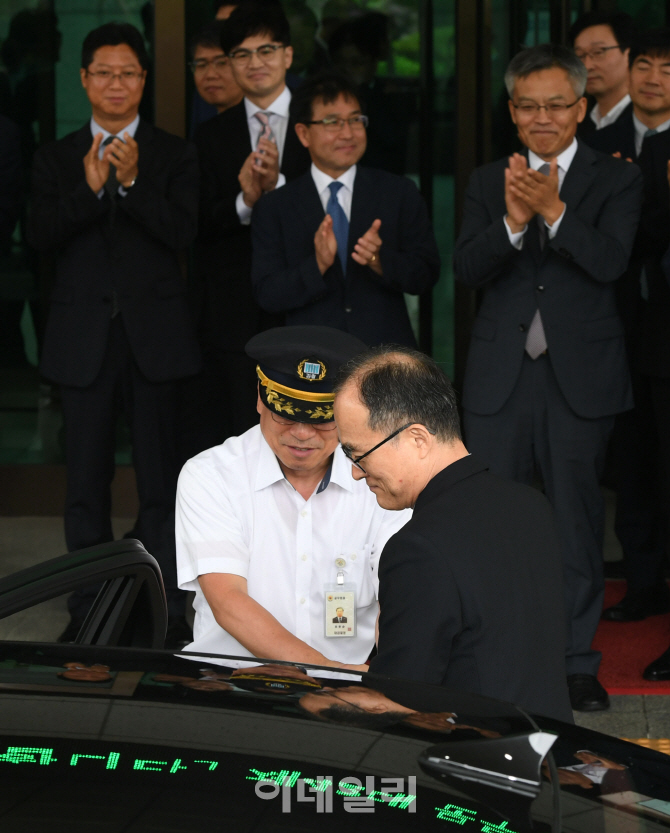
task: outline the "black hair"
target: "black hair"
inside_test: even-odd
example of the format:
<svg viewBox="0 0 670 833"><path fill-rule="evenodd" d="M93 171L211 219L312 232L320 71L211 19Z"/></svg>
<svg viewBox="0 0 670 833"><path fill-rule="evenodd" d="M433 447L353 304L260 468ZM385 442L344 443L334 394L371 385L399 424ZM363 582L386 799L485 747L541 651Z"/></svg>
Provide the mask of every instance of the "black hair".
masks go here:
<svg viewBox="0 0 670 833"><path fill-rule="evenodd" d="M350 382L356 385L360 399L368 411L368 428L385 433L391 433L407 422L424 424L441 442L449 443L461 439L460 423L455 392L448 378L434 360L425 354L407 347L395 345L382 345L356 356L340 369L335 386L335 394L339 392Z"/></svg>
<svg viewBox="0 0 670 833"><path fill-rule="evenodd" d="M341 95L359 102L362 106L357 86L345 76L330 70L325 70L306 80L293 92L290 107L292 119L297 123L306 124L312 119L314 102L319 100L326 104L332 103Z"/></svg>
<svg viewBox="0 0 670 833"><path fill-rule="evenodd" d="M93 61L96 50L104 46L113 46L124 44L130 47L135 54L143 70L149 70L150 62L143 37L137 28L130 24L126 23L111 22L102 25L88 33L83 42L81 65L83 69L87 69Z"/></svg>
<svg viewBox="0 0 670 833"><path fill-rule="evenodd" d="M223 20L215 20L208 23L192 37L189 46L191 59L193 59L197 48L202 47L221 49L221 35L223 27L227 22Z"/></svg>
<svg viewBox="0 0 670 833"><path fill-rule="evenodd" d="M266 33L270 35L271 40L282 44L286 46L290 45L290 27L280 3L260 2L246 2L236 7L227 20L226 25L222 31L221 44L223 51L227 54L247 38Z"/></svg>
<svg viewBox="0 0 670 833"><path fill-rule="evenodd" d="M637 34L637 28L631 16L624 12L590 11L580 16L570 27L568 35L568 41L572 45L581 32L588 28L595 26L608 26L612 31L615 40L622 51L632 46Z"/></svg>
<svg viewBox="0 0 670 833"><path fill-rule="evenodd" d="M664 58L670 55L670 29L666 28L658 28L656 29L651 29L641 33L635 41L629 53L629 66L632 67L635 60L641 56L647 56L653 58Z"/></svg>

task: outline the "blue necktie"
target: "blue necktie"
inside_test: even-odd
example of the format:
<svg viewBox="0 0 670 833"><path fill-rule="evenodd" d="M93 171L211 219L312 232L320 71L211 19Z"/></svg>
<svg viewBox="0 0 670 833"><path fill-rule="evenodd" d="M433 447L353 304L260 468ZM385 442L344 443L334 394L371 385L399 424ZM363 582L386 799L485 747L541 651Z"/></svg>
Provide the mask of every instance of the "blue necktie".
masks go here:
<svg viewBox="0 0 670 833"><path fill-rule="evenodd" d="M325 212L331 216L333 223L333 231L337 242L338 254L342 267L343 272L346 276L347 258L347 250L349 231L349 222L344 211L337 198L337 192L344 186L339 182L332 182L329 186L331 193Z"/></svg>

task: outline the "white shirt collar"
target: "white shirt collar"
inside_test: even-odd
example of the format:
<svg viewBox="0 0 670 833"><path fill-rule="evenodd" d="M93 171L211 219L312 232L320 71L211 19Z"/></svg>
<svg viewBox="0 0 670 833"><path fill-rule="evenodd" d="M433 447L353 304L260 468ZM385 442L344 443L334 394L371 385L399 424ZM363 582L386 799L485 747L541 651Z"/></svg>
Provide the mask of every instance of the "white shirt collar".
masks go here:
<svg viewBox="0 0 670 833"><path fill-rule="evenodd" d="M590 112L590 118L595 124L597 129L601 129L611 124L618 119L619 116L631 101L630 95L627 94L603 116L600 115L600 108L597 102Z"/></svg>
<svg viewBox="0 0 670 833"><path fill-rule="evenodd" d="M313 162L311 168L311 174L318 193L321 194L328 188L331 183L336 181L342 183L342 185L352 191L356 174L357 166L353 165L339 177L335 179L319 169Z"/></svg>
<svg viewBox="0 0 670 833"><path fill-rule="evenodd" d="M259 491L285 479L285 476L273 451L263 436L261 431L262 440L260 448L259 460L254 487L255 491ZM330 484L335 484L348 491L353 491L354 481L351 472L351 466L339 444L335 450L330 477Z"/></svg>
<svg viewBox="0 0 670 833"><path fill-rule="evenodd" d="M263 112L270 113L288 119L289 115L289 110L291 99L291 92L286 85L283 90L275 100L264 110L245 97L244 100L246 114L248 120L251 120L257 112Z"/></svg>
<svg viewBox="0 0 670 833"><path fill-rule="evenodd" d="M569 147L564 150L557 158L557 162L560 169L566 174L578 149L578 144L576 138L575 137ZM529 149L528 154L528 163L531 168L538 171L542 165L547 164L546 160L542 159Z"/></svg>
<svg viewBox="0 0 670 833"><path fill-rule="evenodd" d="M110 136L117 136L122 137L123 133L127 132L133 139L140 121L139 113L131 123L116 133L111 133L100 126L92 116L90 120L90 127L93 137L99 133L103 133L103 142Z"/></svg>

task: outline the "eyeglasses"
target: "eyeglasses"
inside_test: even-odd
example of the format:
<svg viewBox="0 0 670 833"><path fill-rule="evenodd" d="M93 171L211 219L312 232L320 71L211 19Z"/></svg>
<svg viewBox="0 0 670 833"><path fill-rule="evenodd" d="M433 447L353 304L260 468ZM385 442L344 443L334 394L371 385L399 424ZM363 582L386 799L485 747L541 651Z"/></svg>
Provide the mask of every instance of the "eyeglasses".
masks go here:
<svg viewBox="0 0 670 833"><path fill-rule="evenodd" d="M188 65L194 74L200 74L206 72L211 66L216 70L221 70L227 65L228 59L223 55L210 59L200 59L192 61Z"/></svg>
<svg viewBox="0 0 670 833"><path fill-rule="evenodd" d="M581 101L579 97L576 101L570 104L555 102L545 105L528 102L518 105L512 102L512 106L522 115L528 117L536 115L542 109L546 110L547 114L554 116L559 116L563 115L571 108Z"/></svg>
<svg viewBox="0 0 670 833"><path fill-rule="evenodd" d="M409 422L396 430L371 449L358 457L354 457L348 450L343 447L343 451L345 455L355 467L365 474L367 474L364 468L360 465L360 461L375 451L395 437L407 428L416 423L412 422Z"/></svg>
<svg viewBox="0 0 670 833"><path fill-rule="evenodd" d="M329 117L319 120L309 121L305 124L312 125L322 125L327 132L334 133L341 131L346 123L352 129L365 129L369 121L368 117L364 115L357 115L346 119L335 117Z"/></svg>
<svg viewBox="0 0 670 833"><path fill-rule="evenodd" d="M276 415L272 412L270 412L271 417L274 422L284 427L299 425L306 425L320 432L329 432L335 430L337 427L334 420L329 423L320 423L316 424L308 422L300 422L296 420L290 420L284 419Z"/></svg>
<svg viewBox="0 0 670 833"><path fill-rule="evenodd" d="M264 44L253 50L245 49L237 49L232 51L228 56L236 65L242 66L246 64L250 61L252 55L257 54L263 63L269 63L275 58L277 50L286 48L281 44Z"/></svg>
<svg viewBox="0 0 670 833"><path fill-rule="evenodd" d="M600 47L587 51L575 51L575 54L578 59L582 61L587 57L591 58L592 60L597 61L605 57L606 52L612 49L620 49L620 45L611 45L613 46Z"/></svg>
<svg viewBox="0 0 670 833"><path fill-rule="evenodd" d="M86 70L87 74L91 76L97 84L104 85L112 82L114 78L118 78L122 84L129 86L136 84L144 75L144 71L126 70L118 73L114 73L109 70L102 70L92 71Z"/></svg>

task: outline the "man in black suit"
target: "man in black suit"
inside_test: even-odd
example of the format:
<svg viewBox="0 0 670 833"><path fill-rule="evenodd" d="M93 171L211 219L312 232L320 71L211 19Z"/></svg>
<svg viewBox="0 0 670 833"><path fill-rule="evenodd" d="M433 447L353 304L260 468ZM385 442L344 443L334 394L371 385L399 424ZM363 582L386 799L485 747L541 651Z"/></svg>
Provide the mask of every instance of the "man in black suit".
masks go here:
<svg viewBox="0 0 670 833"><path fill-rule="evenodd" d="M583 94L587 73L582 63L565 47L542 45L520 52L511 62L506 75L511 117L528 151L475 170L468 188L463 222L455 253L456 276L471 288L484 290L482 304L474 325L466 369L463 397L465 434L470 448L488 462L495 473L531 484L537 468L557 516L563 556L568 633L566 666L573 708L584 711L608 708L607 694L596 678L601 654L590 649L601 612L604 589L602 554L604 507L599 480L615 415L633 406L622 325L616 310L614 283L627 266L639 217L642 180L638 167L594 151L574 138L587 107Z"/></svg>
<svg viewBox="0 0 670 833"><path fill-rule="evenodd" d="M253 256L252 281L260 305L270 313L284 313L288 324L316 324L334 327L351 333L370 345L392 342L416 346L403 293L420 294L431 289L439 277L440 259L425 205L414 184L406 178L357 165L366 148L366 118L362 113L355 86L345 78L329 72L304 83L295 93L292 105L298 138L309 151L313 163L310 172L259 201L252 223Z"/></svg>
<svg viewBox="0 0 670 833"><path fill-rule="evenodd" d="M641 220L628 269L616 287L619 312L624 325L632 379L635 408L617 416L613 438L613 450L617 484L616 532L623 550L627 592L621 602L603 611L603 618L612 621L634 621L670 610L670 596L664 578L668 547L662 485L665 471L670 473L670 459L663 456L661 437L670 431L670 423L656 409L652 392L654 378L670 377L670 348L668 307L664 300L666 292L661 260L670 243L670 197L667 174L670 143L670 31L658 30L644 33L630 51L630 79L631 111L622 115L615 124L593 134L589 141L593 148L636 161L644 176L644 197Z"/></svg>
<svg viewBox="0 0 670 833"><path fill-rule="evenodd" d="M565 676L565 645L560 550L551 506L539 492L488 473L485 462L469 454L461 440L456 396L448 380L433 360L408 348L380 347L351 360L339 374L334 408L342 449L352 463L353 479L364 479L383 509L397 510L413 507L413 516L403 528L389 539L380 558L380 607L378 653L369 666L376 673L444 685L513 702L533 712L572 721Z"/></svg>
<svg viewBox="0 0 670 833"><path fill-rule="evenodd" d="M244 93L244 101L202 124L195 134L201 169L200 227L196 253L200 300L200 326L206 366L195 391L191 391L191 418L185 456L190 456L221 442L228 436L241 434L256 423L254 366L243 350L250 337L278 322L261 311L253 296L251 281L251 248L250 219L260 196L307 171L310 156L297 139L289 114L291 95L284 78L293 58L288 23L280 5L246 3L233 10L222 32L222 48L230 60L233 76Z"/></svg>
<svg viewBox="0 0 670 833"><path fill-rule="evenodd" d="M160 563L168 595L171 626L184 626L183 594L177 590L174 533L174 506L178 468L176 453L176 380L198 371L200 354L189 317L178 253L190 243L196 233L198 172L195 147L142 121L137 115L149 63L141 34L130 24L107 24L89 33L83 43L81 81L92 107L92 120L79 130L40 149L35 156L28 238L38 250L55 253L56 275L40 368L45 377L60 385L65 427L67 478L65 533L69 551L114 540L110 519L110 485L114 475L116 424L119 412L124 410L131 432L140 506L136 534ZM70 598L71 625L63 640L73 639L93 599L86 591Z"/></svg>
<svg viewBox="0 0 670 833"><path fill-rule="evenodd" d="M587 70L586 92L595 98L595 103L578 128L578 135L587 142L590 134L616 122L624 112L629 112L631 100L628 91L628 63L630 48L636 36L636 28L631 17L623 12L590 11L579 17L572 26L569 33L569 39L577 56L584 64Z"/></svg>

